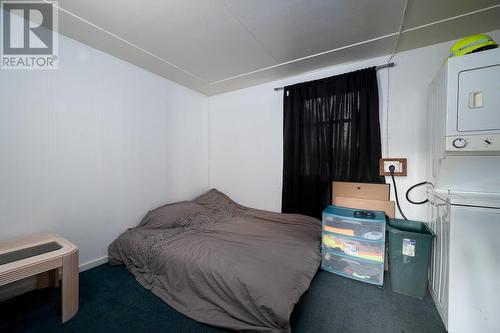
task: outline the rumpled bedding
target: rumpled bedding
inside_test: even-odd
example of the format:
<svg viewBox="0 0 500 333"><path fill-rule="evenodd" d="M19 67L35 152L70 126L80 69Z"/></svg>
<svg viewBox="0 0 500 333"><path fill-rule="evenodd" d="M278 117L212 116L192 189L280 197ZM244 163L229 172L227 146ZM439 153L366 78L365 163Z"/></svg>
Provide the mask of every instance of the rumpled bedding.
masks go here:
<svg viewBox="0 0 500 333"><path fill-rule="evenodd" d="M253 209L241 206L219 191L213 189L193 201L185 201L163 206L149 212L137 227L126 230L109 247L110 264L125 265L141 284L179 312L202 323L244 332L290 332L290 314L301 296L307 289L320 264L320 244L321 226L320 221L311 217L294 214L283 214Z"/></svg>

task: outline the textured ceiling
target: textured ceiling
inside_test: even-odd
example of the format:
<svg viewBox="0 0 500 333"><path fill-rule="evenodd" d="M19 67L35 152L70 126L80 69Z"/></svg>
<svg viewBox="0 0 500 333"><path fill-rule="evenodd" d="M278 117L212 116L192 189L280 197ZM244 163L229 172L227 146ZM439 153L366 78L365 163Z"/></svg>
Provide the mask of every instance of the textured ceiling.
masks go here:
<svg viewBox="0 0 500 333"><path fill-rule="evenodd" d="M63 34L169 79L208 95L212 95L278 79L327 66L390 54L394 44L401 20L404 4L403 0L175 0L164 1L144 0L139 1L121 0L60 0L59 31ZM500 0L477 0L473 1L451 0L409 0L398 51L406 50L457 38L466 35L500 28Z"/></svg>

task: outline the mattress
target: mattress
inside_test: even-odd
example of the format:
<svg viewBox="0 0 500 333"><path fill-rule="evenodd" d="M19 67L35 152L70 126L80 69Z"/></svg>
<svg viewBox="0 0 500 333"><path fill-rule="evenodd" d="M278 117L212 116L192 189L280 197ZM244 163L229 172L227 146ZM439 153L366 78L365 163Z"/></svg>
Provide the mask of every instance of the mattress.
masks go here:
<svg viewBox="0 0 500 333"><path fill-rule="evenodd" d="M217 190L211 190L193 201L185 201L163 206L149 212L137 227L126 230L109 247L110 264L125 265L141 284L179 312L197 321L219 327L248 332L290 332L290 314L301 296L308 288L321 260L320 251L321 224L319 220L298 214L283 214L253 209L238 204Z"/></svg>

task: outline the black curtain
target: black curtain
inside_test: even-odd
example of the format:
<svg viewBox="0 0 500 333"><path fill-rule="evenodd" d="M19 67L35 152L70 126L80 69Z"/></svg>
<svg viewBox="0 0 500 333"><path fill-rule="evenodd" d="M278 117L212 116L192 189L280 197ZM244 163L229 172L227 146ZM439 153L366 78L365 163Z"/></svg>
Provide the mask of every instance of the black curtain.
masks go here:
<svg viewBox="0 0 500 333"><path fill-rule="evenodd" d="M384 182L384 178L378 175L379 160L381 156L378 87L375 67L314 81L296 84L284 88L284 151L283 174L282 213L298 213L318 217L326 206L331 203L331 181L347 181L380 183Z"/></svg>

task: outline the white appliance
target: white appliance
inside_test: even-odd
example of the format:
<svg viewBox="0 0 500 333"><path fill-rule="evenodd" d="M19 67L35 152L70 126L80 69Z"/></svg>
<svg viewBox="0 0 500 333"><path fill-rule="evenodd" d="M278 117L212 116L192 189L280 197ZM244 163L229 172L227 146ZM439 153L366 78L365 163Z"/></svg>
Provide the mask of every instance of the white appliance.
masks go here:
<svg viewBox="0 0 500 333"><path fill-rule="evenodd" d="M500 49L495 49L449 59L430 86L428 110L428 145L427 178L432 185L428 186L429 210L429 225L436 234L429 276L429 289L445 325L450 333L473 332L500 332L499 298L500 286L500 56Z"/></svg>
<svg viewBox="0 0 500 333"><path fill-rule="evenodd" d="M432 83L429 95L429 108L434 111L429 114L428 123L431 127L430 138L437 146L435 152L437 158L442 158L443 154L450 155L469 154L473 152L484 155L490 153L498 154L500 150L500 60L500 48L449 59Z"/></svg>
<svg viewBox="0 0 500 333"><path fill-rule="evenodd" d="M429 289L445 325L450 333L463 332L500 332L499 298L500 284L500 244L499 240L500 232L500 195L466 192L451 192L435 191L429 198L431 216L429 225L437 235L434 247L429 273L430 284Z"/></svg>

